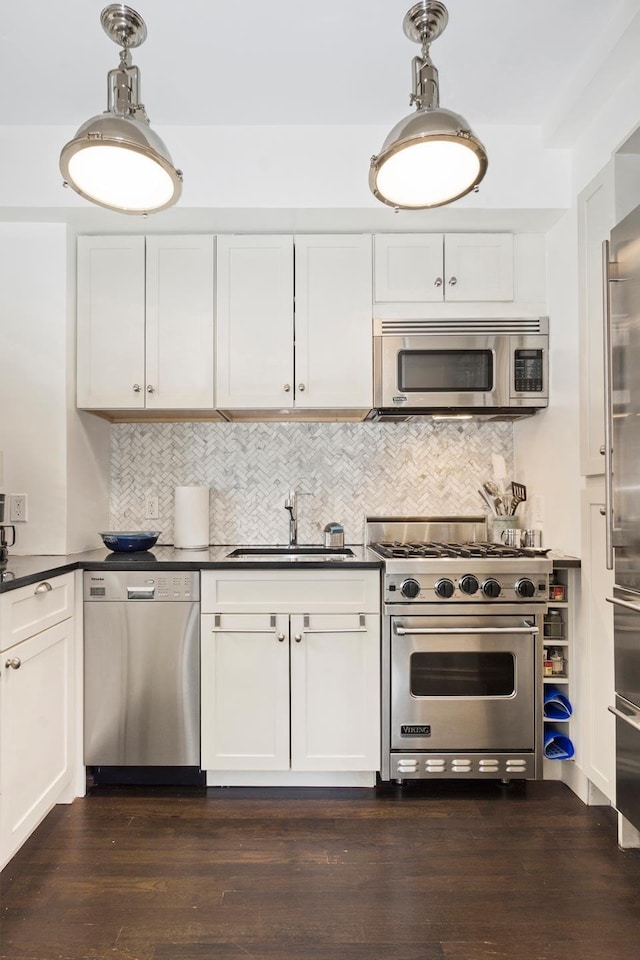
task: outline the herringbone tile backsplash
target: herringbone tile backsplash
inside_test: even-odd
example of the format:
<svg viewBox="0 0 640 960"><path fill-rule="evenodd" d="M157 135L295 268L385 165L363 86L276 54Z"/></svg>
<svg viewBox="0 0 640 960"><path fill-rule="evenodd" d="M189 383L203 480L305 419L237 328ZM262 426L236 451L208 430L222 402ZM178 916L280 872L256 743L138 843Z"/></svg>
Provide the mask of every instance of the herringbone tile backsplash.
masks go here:
<svg viewBox="0 0 640 960"><path fill-rule="evenodd" d="M210 487L210 543L215 544L286 543L288 539L288 515L283 506L288 489L294 488L299 495L299 542L320 544L325 523L335 521L344 524L346 542L362 543L365 515L481 514L486 510L477 492L480 482L491 477L491 453L503 454L510 470L513 451L513 436L511 423L422 424L329 423L236 423L124 424L112 427L111 496L111 529L161 529L160 543L173 543L174 487L182 485L206 485ZM144 499L148 494L159 497L159 520L144 519Z"/></svg>

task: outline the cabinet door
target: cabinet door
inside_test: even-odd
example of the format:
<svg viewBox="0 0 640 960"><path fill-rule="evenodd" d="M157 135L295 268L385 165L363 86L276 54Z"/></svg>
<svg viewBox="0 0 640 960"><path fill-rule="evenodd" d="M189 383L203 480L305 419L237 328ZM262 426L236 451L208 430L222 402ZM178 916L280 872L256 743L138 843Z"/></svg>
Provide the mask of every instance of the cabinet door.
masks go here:
<svg viewBox="0 0 640 960"><path fill-rule="evenodd" d="M513 273L513 236L509 234L446 234L444 238L444 298L448 301L512 301L514 296Z"/></svg>
<svg viewBox="0 0 640 960"><path fill-rule="evenodd" d="M604 369L603 346L603 281L602 242L607 238L614 225L615 209L613 163L610 163L580 195L578 201L579 297L580 355L580 449L581 471L582 475L600 475L604 473L604 458L599 450L604 444Z"/></svg>
<svg viewBox="0 0 640 960"><path fill-rule="evenodd" d="M146 407L153 409L211 409L214 405L214 240L213 236L199 235L195 236L148 236L146 245Z"/></svg>
<svg viewBox="0 0 640 960"><path fill-rule="evenodd" d="M289 770L289 620L287 616L224 614L203 616L201 636L201 720L202 724L201 763L203 770Z"/></svg>
<svg viewBox="0 0 640 960"><path fill-rule="evenodd" d="M77 406L89 409L135 409L144 407L145 361L145 237L100 237L86 236L78 238L77 289L77 325L78 329L77 356Z"/></svg>
<svg viewBox="0 0 640 960"><path fill-rule="evenodd" d="M580 674L577 688L580 692L578 716L580 729L576 760L590 781L611 800L615 803L615 719L608 711L608 706L615 703L614 657L613 644L613 606L605 601L607 596L612 596L614 578L613 571L606 570L605 553L605 517L600 513L604 503L604 485L599 483L584 490L582 496L582 537L583 549L581 573L581 632L574 642L578 647L573 658L574 669Z"/></svg>
<svg viewBox="0 0 640 960"><path fill-rule="evenodd" d="M370 771L380 769L380 662L379 617L365 616L363 625L359 615L310 615L306 626L304 616L296 615L291 616L291 768L295 770L338 771Z"/></svg>
<svg viewBox="0 0 640 960"><path fill-rule="evenodd" d="M267 409L293 406L293 238L289 236L219 236L217 243L217 279L216 406L223 409Z"/></svg>
<svg viewBox="0 0 640 960"><path fill-rule="evenodd" d="M0 670L0 793L2 797L2 815L0 829L0 859L3 865L16 851L58 800L71 775L71 737L72 725L71 670L70 662L73 637L73 619L68 619L16 645L2 655ZM4 666L7 660L14 662L14 668Z"/></svg>
<svg viewBox="0 0 640 960"><path fill-rule="evenodd" d="M301 408L369 408L372 404L372 266L371 237L367 235L295 236L295 406Z"/></svg>
<svg viewBox="0 0 640 960"><path fill-rule="evenodd" d="M443 300L443 234L379 234L374 237L374 301L379 302L435 302Z"/></svg>

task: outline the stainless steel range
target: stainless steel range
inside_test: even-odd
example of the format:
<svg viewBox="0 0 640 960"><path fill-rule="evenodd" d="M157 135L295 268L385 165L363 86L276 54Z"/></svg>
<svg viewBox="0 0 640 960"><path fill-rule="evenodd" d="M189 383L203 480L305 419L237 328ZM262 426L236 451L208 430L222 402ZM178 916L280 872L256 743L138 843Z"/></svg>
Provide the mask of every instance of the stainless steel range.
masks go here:
<svg viewBox="0 0 640 960"><path fill-rule="evenodd" d="M506 547L488 542L485 517L455 518L367 518L367 545L385 561L383 580L382 713L382 779L429 778L535 778L541 773L542 615L546 609L551 561L533 549Z"/></svg>

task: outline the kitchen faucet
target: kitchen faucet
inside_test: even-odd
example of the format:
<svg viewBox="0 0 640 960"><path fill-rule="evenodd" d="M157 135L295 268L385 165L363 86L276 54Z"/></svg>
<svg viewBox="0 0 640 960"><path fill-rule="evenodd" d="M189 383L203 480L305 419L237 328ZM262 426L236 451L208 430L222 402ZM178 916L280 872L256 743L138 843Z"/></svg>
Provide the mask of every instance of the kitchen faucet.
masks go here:
<svg viewBox="0 0 640 960"><path fill-rule="evenodd" d="M290 516L289 523L289 546L297 546L297 496L295 490L290 490L284 504L285 509L289 512Z"/></svg>

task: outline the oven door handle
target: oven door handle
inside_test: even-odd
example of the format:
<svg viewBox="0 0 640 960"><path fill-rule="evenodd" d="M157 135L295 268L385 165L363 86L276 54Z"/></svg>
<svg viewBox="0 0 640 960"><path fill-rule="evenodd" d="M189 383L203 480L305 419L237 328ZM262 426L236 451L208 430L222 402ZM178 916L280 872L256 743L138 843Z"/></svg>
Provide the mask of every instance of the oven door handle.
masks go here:
<svg viewBox="0 0 640 960"><path fill-rule="evenodd" d="M398 636L415 635L476 634L520 634L524 633L534 635L539 634L539 628L535 626L509 627L486 627L476 628L464 627L424 628L416 628L408 629L400 624L394 624L395 631Z"/></svg>

